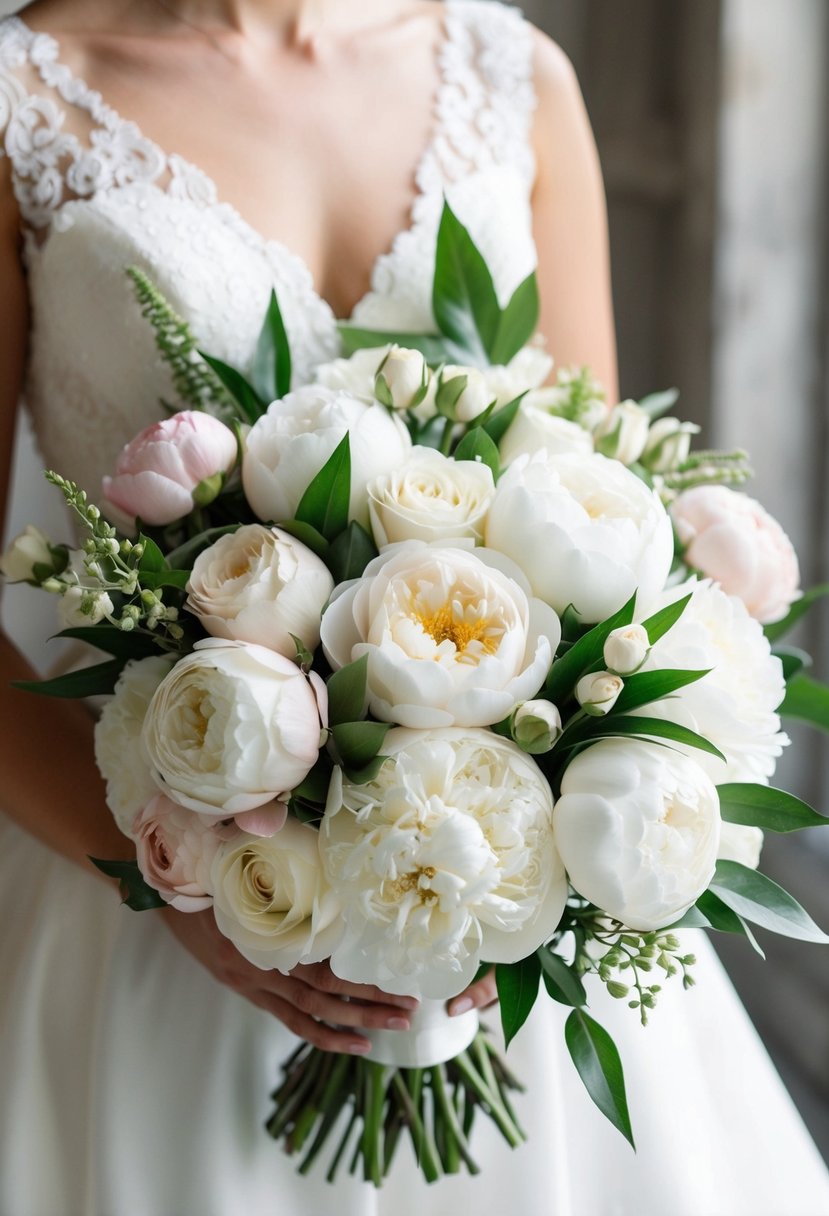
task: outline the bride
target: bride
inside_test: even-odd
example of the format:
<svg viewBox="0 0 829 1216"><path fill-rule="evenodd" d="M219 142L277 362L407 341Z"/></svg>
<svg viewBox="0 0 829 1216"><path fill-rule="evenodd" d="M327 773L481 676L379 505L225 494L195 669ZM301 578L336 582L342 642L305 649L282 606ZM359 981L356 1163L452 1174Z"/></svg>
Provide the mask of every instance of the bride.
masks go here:
<svg viewBox="0 0 829 1216"><path fill-rule="evenodd" d="M589 363L615 401L616 373L604 196L593 140L571 66L558 48L495 0L157 0L38 0L0 26L0 399L7 468L18 399L25 394L45 462L85 486L93 498L122 444L152 419L173 392L123 270L141 264L213 353L238 366L249 363L269 292L277 289L294 355L295 383L337 352L337 319L379 328L430 330L434 236L444 194L473 234L505 296L537 262L542 302L541 330L560 364ZM410 1001L336 980L324 966L298 968L289 976L253 969L217 931L211 913L132 915L86 858L129 856L129 843L115 828L92 757L92 721L81 706L14 693L7 683L30 672L10 640L2 639L2 797L8 816L0 828L3 934L0 944L0 1213L4 1216L299 1216L414 1212L426 1201L437 1216L466 1203L485 1216L511 1210L529 1216L828 1216L829 1182L813 1146L707 943L699 941L696 993L667 992L647 1032L629 1011L597 991L598 1018L612 1030L626 1064L638 1155L605 1123L584 1094L563 1049L561 1008L542 1001L509 1054L530 1085L521 1110L530 1143L511 1155L497 1140L478 1148L486 1167L481 1179L448 1178L426 1196L413 1166L401 1159L379 1195L363 1183L304 1180L262 1130L270 1085L297 1035L329 1050L366 1052L365 1026L406 1027ZM450 1012L493 1001L492 980L486 978L451 1003Z"/></svg>

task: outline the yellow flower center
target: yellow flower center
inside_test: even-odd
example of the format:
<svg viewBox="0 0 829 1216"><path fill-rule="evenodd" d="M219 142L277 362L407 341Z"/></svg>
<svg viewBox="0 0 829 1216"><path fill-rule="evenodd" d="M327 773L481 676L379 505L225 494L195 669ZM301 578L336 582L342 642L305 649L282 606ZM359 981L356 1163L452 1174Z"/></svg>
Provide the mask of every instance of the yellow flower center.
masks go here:
<svg viewBox="0 0 829 1216"><path fill-rule="evenodd" d="M459 654L463 654L472 642L477 643L484 652L492 654L497 650L498 639L490 621L484 618L470 620L458 619L454 605L447 603L431 615L416 613L417 618L423 629L427 633L439 644L450 640Z"/></svg>

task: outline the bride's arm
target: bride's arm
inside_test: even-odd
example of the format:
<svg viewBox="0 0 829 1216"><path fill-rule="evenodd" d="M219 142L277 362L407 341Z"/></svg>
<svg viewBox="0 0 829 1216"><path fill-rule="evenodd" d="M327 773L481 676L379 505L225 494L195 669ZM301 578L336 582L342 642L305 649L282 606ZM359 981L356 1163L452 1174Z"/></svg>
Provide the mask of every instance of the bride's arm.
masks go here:
<svg viewBox="0 0 829 1216"><path fill-rule="evenodd" d="M533 197L534 233L538 257L538 275L542 308L539 328L558 367L588 364L606 389L608 404L618 401L618 378L612 298L606 200L595 141L574 70L565 53L547 37L536 30L534 75L538 103L532 135L538 172Z"/></svg>

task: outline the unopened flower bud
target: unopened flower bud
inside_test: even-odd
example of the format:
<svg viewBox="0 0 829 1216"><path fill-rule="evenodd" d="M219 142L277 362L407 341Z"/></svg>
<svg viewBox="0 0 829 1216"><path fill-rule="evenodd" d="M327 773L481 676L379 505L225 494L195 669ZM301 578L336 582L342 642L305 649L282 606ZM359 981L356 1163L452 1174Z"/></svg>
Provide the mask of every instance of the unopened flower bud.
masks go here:
<svg viewBox="0 0 829 1216"><path fill-rule="evenodd" d="M588 674L580 679L575 690L576 699L586 712L595 716L602 716L608 713L616 702L624 686L623 680L610 672L605 671Z"/></svg>
<svg viewBox="0 0 829 1216"><path fill-rule="evenodd" d="M639 459L646 445L649 429L649 414L632 400L626 400L614 407L601 422L594 433L596 451L607 457L615 459L626 465L630 465Z"/></svg>
<svg viewBox="0 0 829 1216"><path fill-rule="evenodd" d="M423 355L419 351L392 345L388 353L378 369L375 380L375 394L378 400L389 408L401 410L413 409L423 401L428 390L430 373Z"/></svg>
<svg viewBox="0 0 829 1216"><path fill-rule="evenodd" d="M609 671L622 676L632 674L642 665L651 646L647 630L640 624L633 624L613 630L608 636L603 647L603 657Z"/></svg>
<svg viewBox="0 0 829 1216"><path fill-rule="evenodd" d="M442 370L436 402L439 413L453 421L464 423L471 422L480 415L492 404L494 397L482 372L474 368L446 364Z"/></svg>
<svg viewBox="0 0 829 1216"><path fill-rule="evenodd" d="M693 423L679 421L674 418L661 418L651 425L641 460L650 472L665 473L675 469L687 459L690 451L691 437L701 429Z"/></svg>
<svg viewBox="0 0 829 1216"><path fill-rule="evenodd" d="M67 563L64 559L60 565L55 561L55 550L41 531L32 525L28 525L22 533L15 538L9 548L0 558L0 573L11 582L26 582L37 583L64 568Z"/></svg>
<svg viewBox="0 0 829 1216"><path fill-rule="evenodd" d="M547 700L538 699L525 702L515 710L512 721L512 736L516 743L525 751L531 754L542 754L551 750L562 730L561 716L556 706Z"/></svg>

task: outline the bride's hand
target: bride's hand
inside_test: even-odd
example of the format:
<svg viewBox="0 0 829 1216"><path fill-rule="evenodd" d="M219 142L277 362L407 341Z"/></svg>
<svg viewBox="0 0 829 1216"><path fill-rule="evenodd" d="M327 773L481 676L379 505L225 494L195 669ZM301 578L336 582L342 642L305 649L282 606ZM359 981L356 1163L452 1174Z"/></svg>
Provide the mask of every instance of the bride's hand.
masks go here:
<svg viewBox="0 0 829 1216"><path fill-rule="evenodd" d="M480 979L471 985L448 1003L447 1008L450 1016L458 1016L473 1008L484 1009L498 1000L494 966Z"/></svg>
<svg viewBox="0 0 829 1216"><path fill-rule="evenodd" d="M408 1013L419 1004L415 998L386 994L376 987L349 983L334 976L327 963L297 966L288 976L274 970L264 971L250 964L218 929L211 909L195 913L183 913L169 907L161 912L171 930L185 948L220 982L279 1019L294 1033L314 1046L327 1051L366 1054L371 1048L367 1038L343 1027L360 1027L403 1030L409 1027Z"/></svg>

